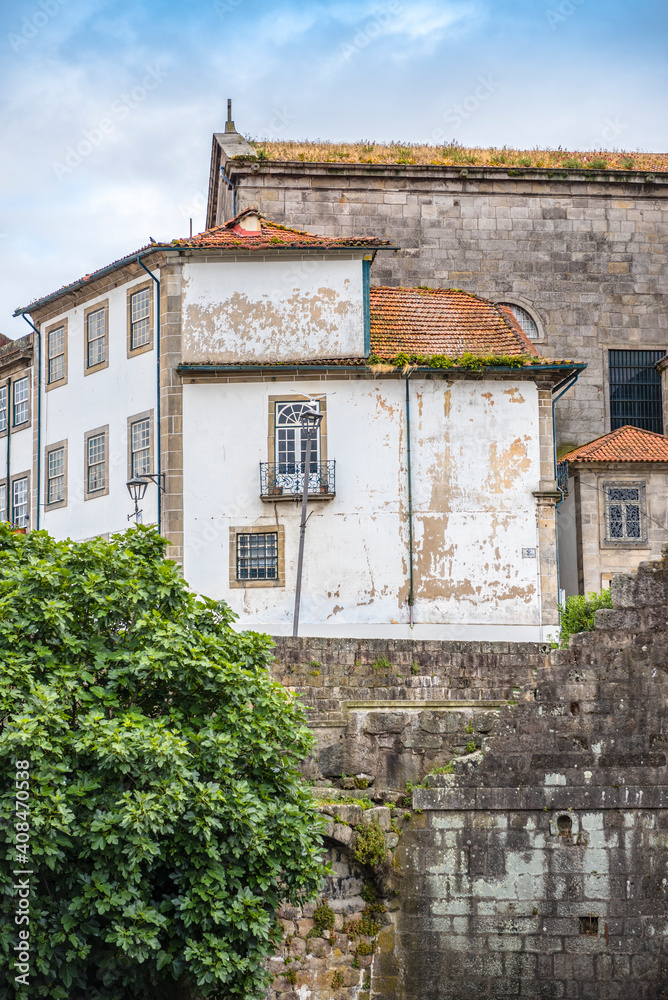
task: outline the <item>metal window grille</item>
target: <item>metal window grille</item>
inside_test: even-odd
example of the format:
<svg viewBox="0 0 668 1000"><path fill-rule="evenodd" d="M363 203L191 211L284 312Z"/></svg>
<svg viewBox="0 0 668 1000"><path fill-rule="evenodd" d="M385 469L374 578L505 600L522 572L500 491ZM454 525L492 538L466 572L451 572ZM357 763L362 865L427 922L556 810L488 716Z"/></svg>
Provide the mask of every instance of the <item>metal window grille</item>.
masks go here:
<svg viewBox="0 0 668 1000"><path fill-rule="evenodd" d="M278 578L278 533L274 532L267 533L237 534L237 559L236 576L237 580L270 580Z"/></svg>
<svg viewBox="0 0 668 1000"><path fill-rule="evenodd" d="M540 335L538 328L533 318L528 311L520 306L513 303L500 303L511 310L524 333L531 339L537 339Z"/></svg>
<svg viewBox="0 0 668 1000"><path fill-rule="evenodd" d="M64 326L52 331L48 335L48 382L51 383L59 381L64 377L65 371L65 333Z"/></svg>
<svg viewBox="0 0 668 1000"><path fill-rule="evenodd" d="M287 474L294 474L298 465L303 465L306 459L306 438L302 431L300 419L304 410L313 408L312 404L305 402L292 403L284 402L277 402L275 413L275 459L278 471ZM312 444L311 454L310 473L316 472L319 460L320 450L320 428ZM319 403L315 406L319 410Z"/></svg>
<svg viewBox="0 0 668 1000"><path fill-rule="evenodd" d="M653 365L666 354L662 351L640 351L610 350L609 355L609 366L611 431L627 424L658 433L663 433L663 424L661 386L660 376Z"/></svg>
<svg viewBox="0 0 668 1000"><path fill-rule="evenodd" d="M130 298L131 328L131 350L139 347L144 346L150 342L150 289L147 288L133 294Z"/></svg>
<svg viewBox="0 0 668 1000"><path fill-rule="evenodd" d="M95 492L104 489L106 484L105 473L105 453L106 449L105 434L92 436L88 439L87 446L87 471L88 493Z"/></svg>
<svg viewBox="0 0 668 1000"><path fill-rule="evenodd" d="M26 527L28 523L28 482L26 477L13 482L12 487L12 521L14 526L21 528Z"/></svg>
<svg viewBox="0 0 668 1000"><path fill-rule="evenodd" d="M14 382L13 395L13 425L15 426L27 422L29 417L28 400L29 397L28 376Z"/></svg>
<svg viewBox="0 0 668 1000"><path fill-rule="evenodd" d="M7 514L7 487L5 483L0 484L0 521L5 521Z"/></svg>
<svg viewBox="0 0 668 1000"><path fill-rule="evenodd" d="M624 543L641 543L647 541L647 528L645 484L638 482L628 482L624 483L604 483L606 541Z"/></svg>
<svg viewBox="0 0 668 1000"><path fill-rule="evenodd" d="M48 453L47 484L47 501L50 505L64 500L65 490L64 448L59 448Z"/></svg>
<svg viewBox="0 0 668 1000"><path fill-rule="evenodd" d="M7 429L8 417L8 393L7 386L0 388L0 431L4 431Z"/></svg>
<svg viewBox="0 0 668 1000"><path fill-rule="evenodd" d="M106 360L106 310L102 308L87 315L87 367L93 367L102 363Z"/></svg>
<svg viewBox="0 0 668 1000"><path fill-rule="evenodd" d="M150 472L150 418L145 418L131 424L131 467L132 477L142 476Z"/></svg>

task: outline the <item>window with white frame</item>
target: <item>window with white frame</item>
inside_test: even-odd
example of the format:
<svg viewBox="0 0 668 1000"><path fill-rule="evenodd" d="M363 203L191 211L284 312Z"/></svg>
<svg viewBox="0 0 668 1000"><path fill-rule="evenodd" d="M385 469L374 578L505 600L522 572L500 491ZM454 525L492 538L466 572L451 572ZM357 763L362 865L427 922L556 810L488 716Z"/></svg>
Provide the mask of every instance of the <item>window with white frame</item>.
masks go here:
<svg viewBox="0 0 668 1000"><path fill-rule="evenodd" d="M278 579L278 532L273 532L260 533L237 534L236 539L237 546L236 559L236 577L237 581L274 580Z"/></svg>
<svg viewBox="0 0 668 1000"><path fill-rule="evenodd" d="M63 379L65 375L65 328L62 326L49 332L47 338L47 356L48 360L47 381L49 384L57 382Z"/></svg>
<svg viewBox="0 0 668 1000"><path fill-rule="evenodd" d="M87 439L86 459L87 465L87 492L92 493L104 490L106 486L106 435L102 433L91 436Z"/></svg>
<svg viewBox="0 0 668 1000"><path fill-rule="evenodd" d="M8 515L7 512L7 487L6 483L0 483L0 521L6 521Z"/></svg>
<svg viewBox="0 0 668 1000"><path fill-rule="evenodd" d="M47 504L61 503L65 497L65 450L63 446L49 451L47 457Z"/></svg>
<svg viewBox="0 0 668 1000"><path fill-rule="evenodd" d="M607 542L634 544L644 544L647 540L647 530L645 482L618 482L616 483L605 483L603 487L605 510L605 538Z"/></svg>
<svg viewBox="0 0 668 1000"><path fill-rule="evenodd" d="M151 471L150 440L150 417L145 417L130 424L131 477L142 477Z"/></svg>
<svg viewBox="0 0 668 1000"><path fill-rule="evenodd" d="M144 288L130 295L130 350L134 350L150 343L150 296L151 288Z"/></svg>
<svg viewBox="0 0 668 1000"><path fill-rule="evenodd" d="M17 426L28 421L29 417L29 389L28 376L15 381L13 388L13 426Z"/></svg>
<svg viewBox="0 0 668 1000"><path fill-rule="evenodd" d="M521 328L527 337L531 339L537 339L541 336L536 322L529 312L524 308L514 303L506 302L502 302L498 303L510 309Z"/></svg>
<svg viewBox="0 0 668 1000"><path fill-rule="evenodd" d="M306 460L306 439L302 432L300 418L304 411L310 409L319 409L319 403L312 404L308 401L298 402L275 402L275 460L277 473L293 473L301 470ZM320 428L312 444L311 455L310 472L317 472L320 450ZM295 468L299 462L299 469Z"/></svg>
<svg viewBox="0 0 668 1000"><path fill-rule="evenodd" d="M91 368L104 363L106 359L106 309L103 307L87 314L86 321L86 366Z"/></svg>
<svg viewBox="0 0 668 1000"><path fill-rule="evenodd" d="M15 527L19 528L23 528L27 527L29 515L28 506L28 479L25 477L13 481L12 486L12 522Z"/></svg>
<svg viewBox="0 0 668 1000"><path fill-rule="evenodd" d="M0 388L0 432L7 430L8 420L8 392L7 385Z"/></svg>

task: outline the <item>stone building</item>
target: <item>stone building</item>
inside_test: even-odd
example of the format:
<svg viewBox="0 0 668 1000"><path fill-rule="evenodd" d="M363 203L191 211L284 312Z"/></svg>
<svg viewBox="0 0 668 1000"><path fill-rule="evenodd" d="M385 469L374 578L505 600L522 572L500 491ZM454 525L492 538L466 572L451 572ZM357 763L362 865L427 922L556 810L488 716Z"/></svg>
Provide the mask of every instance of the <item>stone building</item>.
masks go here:
<svg viewBox="0 0 668 1000"><path fill-rule="evenodd" d="M226 224L192 238L148 246L24 308L43 338L41 372L35 373L36 429L29 524L63 537L83 538L123 530L134 513L126 484L143 479L143 519L157 523L196 591L227 601L245 626L280 635L292 631L304 479L311 504L303 578L301 634L371 637L545 640L557 627L556 501L552 421L552 390L580 372L581 364L543 360L510 311L464 291L369 287L369 269L384 244L374 237L323 237L276 226L249 209ZM301 413L313 408L321 421L307 473Z"/></svg>
<svg viewBox="0 0 668 1000"><path fill-rule="evenodd" d="M0 334L0 519L11 521L19 528L26 528L30 523L30 509L34 478L33 456L36 427L33 415L33 335L29 334L14 341Z"/></svg>
<svg viewBox="0 0 668 1000"><path fill-rule="evenodd" d="M635 572L640 562L660 557L662 547L668 540L668 438L627 425L567 454L563 460L568 477L568 495L558 512L561 587L569 594L588 593L609 586L613 574Z"/></svg>
<svg viewBox="0 0 668 1000"><path fill-rule="evenodd" d="M371 271L371 284L462 288L496 302L509 304L544 358L574 358L588 364L578 383L557 407L557 436L561 454L627 423L662 434L661 385L654 366L668 348L668 262L665 251L668 228L668 174L614 170L394 163L371 163L369 152L358 146L357 161L315 162L288 159L290 144L263 143L263 158L229 124L228 131L213 136L207 226L216 224L251 205L281 223L334 236L354 232L391 240L400 250L378 252Z"/></svg>

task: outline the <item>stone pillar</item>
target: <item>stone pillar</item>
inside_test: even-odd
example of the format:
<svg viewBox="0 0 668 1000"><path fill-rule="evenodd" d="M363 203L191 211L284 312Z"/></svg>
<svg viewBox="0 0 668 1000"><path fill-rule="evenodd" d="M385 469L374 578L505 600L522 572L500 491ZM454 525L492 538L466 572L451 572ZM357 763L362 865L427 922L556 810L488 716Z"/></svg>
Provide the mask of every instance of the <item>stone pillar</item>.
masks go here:
<svg viewBox="0 0 668 1000"><path fill-rule="evenodd" d="M160 398L161 464L165 477L166 490L162 498L162 535L168 539L167 557L181 563L183 558L183 453L182 430L182 381L176 370L182 359L181 337L182 323L182 265L180 260L170 260L161 266L160 274L161 286L161 323Z"/></svg>

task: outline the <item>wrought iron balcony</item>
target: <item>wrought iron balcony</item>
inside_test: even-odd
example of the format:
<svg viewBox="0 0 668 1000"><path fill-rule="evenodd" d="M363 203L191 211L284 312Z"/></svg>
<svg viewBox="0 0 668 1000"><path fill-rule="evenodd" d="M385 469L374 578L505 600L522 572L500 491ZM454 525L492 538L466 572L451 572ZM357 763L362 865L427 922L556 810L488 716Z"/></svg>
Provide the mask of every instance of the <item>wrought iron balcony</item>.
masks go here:
<svg viewBox="0 0 668 1000"><path fill-rule="evenodd" d="M563 493L564 497L568 495L569 469L569 464L567 461L557 462L556 475L557 488Z"/></svg>
<svg viewBox="0 0 668 1000"><path fill-rule="evenodd" d="M305 463L260 463L260 496L263 501L298 500L302 498L304 486L304 475ZM335 495L335 460L324 462L311 462L308 477L308 495L311 500L331 500Z"/></svg>

